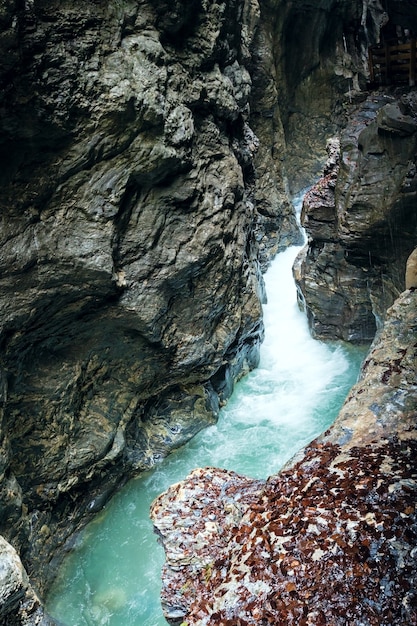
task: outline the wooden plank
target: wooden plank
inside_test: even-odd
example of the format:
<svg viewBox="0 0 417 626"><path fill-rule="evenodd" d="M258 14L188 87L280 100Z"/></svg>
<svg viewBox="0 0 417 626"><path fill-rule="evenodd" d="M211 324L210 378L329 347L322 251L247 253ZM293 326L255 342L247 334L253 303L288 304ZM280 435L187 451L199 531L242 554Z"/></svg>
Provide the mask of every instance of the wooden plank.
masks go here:
<svg viewBox="0 0 417 626"><path fill-rule="evenodd" d="M389 46L390 50L394 52L405 51L410 51L410 42L406 42L408 43L392 45Z"/></svg>
<svg viewBox="0 0 417 626"><path fill-rule="evenodd" d="M380 82L381 84L400 83L407 83L411 86L416 85L417 57L416 39L414 37L410 42L387 45L390 43L386 41L384 46L373 47L369 49L369 59L370 75L372 82Z"/></svg>
<svg viewBox="0 0 417 626"><path fill-rule="evenodd" d="M371 50L369 50L368 59L368 64L370 79L371 84L375 83L375 77L374 58Z"/></svg>
<svg viewBox="0 0 417 626"><path fill-rule="evenodd" d="M409 61L410 57L410 51L407 51L409 52L391 53L390 58L393 60L401 61L402 60Z"/></svg>

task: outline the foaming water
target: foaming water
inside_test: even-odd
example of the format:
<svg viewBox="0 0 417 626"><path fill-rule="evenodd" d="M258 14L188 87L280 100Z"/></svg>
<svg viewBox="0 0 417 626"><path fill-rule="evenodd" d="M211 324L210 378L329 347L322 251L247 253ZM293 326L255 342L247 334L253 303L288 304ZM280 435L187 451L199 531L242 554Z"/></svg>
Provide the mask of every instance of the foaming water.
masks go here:
<svg viewBox="0 0 417 626"><path fill-rule="evenodd" d="M334 420L350 388L355 381L364 355L364 348L354 348L340 343L331 345L312 340L305 317L298 309L291 267L299 248L290 248L276 258L265 276L268 303L264 308L265 334L259 367L239 382L227 405L221 412L218 424L202 431L188 444L172 454L152 472L130 482L86 529L78 545L66 560L48 600L48 609L64 626L167 626L159 602L161 569L164 559L163 549L157 542L149 516L149 507L153 499L170 485L182 479L194 468L200 466L215 466L233 470L255 478L264 478L280 469L300 448L326 429Z"/></svg>

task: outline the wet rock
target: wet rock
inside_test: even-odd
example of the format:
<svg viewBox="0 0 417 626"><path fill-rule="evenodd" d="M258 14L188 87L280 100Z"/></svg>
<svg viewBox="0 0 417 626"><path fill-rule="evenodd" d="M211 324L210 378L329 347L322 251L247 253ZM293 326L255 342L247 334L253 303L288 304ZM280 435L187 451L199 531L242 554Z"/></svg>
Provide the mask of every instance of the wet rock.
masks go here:
<svg viewBox="0 0 417 626"><path fill-rule="evenodd" d="M143 1L74 7L71 2L3 3L0 18L6 34L2 37L0 151L5 166L0 174L2 184L0 230L0 348L0 529L20 552L31 577L35 571L41 587L53 570L44 564L63 546L68 535L127 477L149 467L217 418L219 404L228 399L236 379L255 365L263 333L261 303L263 290L258 243L253 235L256 219L254 157L260 144L248 121L251 92L250 49L259 19L258 2L151 2ZM278 227L279 208L264 220L259 232ZM297 233L294 220L287 219L287 227ZM46 538L40 529L50 528Z"/></svg>
<svg viewBox="0 0 417 626"><path fill-rule="evenodd" d="M159 396L153 402L149 401L149 408L131 424L131 435L132 445L127 453L130 464L137 470L145 471L151 468L166 455L166 449L172 450L183 445L201 430L201 424L208 425L215 423L217 419L219 408L219 397L210 384L205 386L187 385Z"/></svg>
<svg viewBox="0 0 417 626"><path fill-rule="evenodd" d="M302 451L277 475L264 481L254 481L217 469L194 470L184 481L172 487L153 503L151 514L166 551L162 597L166 617L171 624L203 625L296 624L314 625L330 623L339 626L350 624L417 624L416 595L417 569L415 555L417 524L416 498L417 482L416 454L417 450L415 415L417 400L415 369L417 329L415 315L417 301L415 291L405 291L393 305L363 367L361 379L354 387L333 427Z"/></svg>
<svg viewBox="0 0 417 626"><path fill-rule="evenodd" d="M415 92L403 97L373 94L354 113L345 130L341 133L339 160L328 166L323 176L305 196L302 221L309 238L308 245L297 260L294 272L299 291L299 301L306 310L313 334L319 338L338 338L358 342L371 340L376 328L380 327L387 309L405 288L405 263L415 244L417 222L414 208L415 194L415 157L416 139Z"/></svg>
<svg viewBox="0 0 417 626"><path fill-rule="evenodd" d="M0 622L1 626L53 626L54 622L44 614L41 604L36 594L30 585L28 577L17 553L13 547L0 536Z"/></svg>
<svg viewBox="0 0 417 626"><path fill-rule="evenodd" d="M327 142L327 148L328 158L325 166L324 175L317 184L313 185L307 192L304 197L301 215L301 222L306 232L311 238L322 242L335 240L337 227L335 193L335 189L339 167L339 160L340 144L337 138L333 138Z"/></svg>
<svg viewBox="0 0 417 626"><path fill-rule="evenodd" d="M359 7L349 2L326 0L319 4L247 0L224 1L151 0L78 4L65 0L12 1L0 3L0 156L1 160L0 261L0 530L17 548L31 579L35 578L40 592L55 569L70 534L100 508L125 478L153 464L213 420L233 389L234 381L257 364L259 344L263 337L261 303L264 297L261 273L277 250L300 240L288 191L298 190L323 163L325 139L343 120L347 88L365 81L360 52L356 50L357 33L375 35L380 3ZM402 188L410 196L416 189L415 171L411 166ZM401 112L414 116L412 98Z"/></svg>
<svg viewBox="0 0 417 626"><path fill-rule="evenodd" d="M398 135L402 137L414 134L417 129L417 124L416 119L409 115L404 114L401 110L399 103L386 104L378 113L377 120L379 131L383 133L388 133L392 135Z"/></svg>
<svg viewBox="0 0 417 626"><path fill-rule="evenodd" d="M326 0L316 5L308 2L287 3L278 1L263 3L266 18L265 27L269 36L274 38L275 58L281 61L270 69L277 91L277 100L283 113L278 121L283 125L286 148L281 154L287 172L292 172L287 182L293 192L304 189L321 174L326 158L325 148L327 139L346 123L346 116L351 107L365 98L364 91L368 69L367 48L378 40L380 27L387 15L379 2L348 3ZM276 149L280 151L281 145L276 143ZM265 116L272 113L264 111ZM277 119L272 115L275 124Z"/></svg>
<svg viewBox="0 0 417 626"><path fill-rule="evenodd" d="M0 586L1 600L0 619L3 619L17 607L26 593L29 584L27 576L16 552L12 546L5 541L1 536L0 539L0 547L1 561L0 574L1 572Z"/></svg>
<svg viewBox="0 0 417 626"><path fill-rule="evenodd" d="M358 343L371 341L375 333L376 326L371 304L368 293L368 272L364 272L361 268L351 264L346 259L344 247L336 243L325 242L315 245L306 246L299 254L294 264L293 272L297 285L297 297L301 309L306 311L308 321L313 335L318 338L327 339L333 339L337 338Z"/></svg>

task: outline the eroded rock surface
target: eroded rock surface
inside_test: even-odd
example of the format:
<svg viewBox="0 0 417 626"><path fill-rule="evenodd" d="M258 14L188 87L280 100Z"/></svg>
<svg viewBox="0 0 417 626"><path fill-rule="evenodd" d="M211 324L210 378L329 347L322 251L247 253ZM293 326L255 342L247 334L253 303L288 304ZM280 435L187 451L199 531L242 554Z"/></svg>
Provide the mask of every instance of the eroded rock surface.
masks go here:
<svg viewBox="0 0 417 626"><path fill-rule="evenodd" d="M3 90L0 147L2 161L0 231L0 340L1 344L0 529L24 555L30 571L42 578L39 559L54 553L82 517L96 512L122 478L147 468L217 418L219 404L230 394L235 379L256 364L259 343L262 337L261 302L263 291L257 242L254 235L256 221L254 157L260 144L249 124L251 42L259 20L259 3L234 0L226 3L143 1L79 3L49 2L2 3L0 18L8 34L2 40L1 86ZM256 227L263 238L267 222L275 221L278 241L279 206ZM286 239L299 236L287 200Z"/></svg>
<svg viewBox="0 0 417 626"><path fill-rule="evenodd" d="M412 91L400 96L393 94L373 93L353 114L349 124L341 134L339 149L335 139L330 145L330 157L323 176L305 196L302 219L309 241L295 263L294 272L302 305L306 310L314 337L327 339L338 338L357 342L370 340L385 317L385 312L406 285L406 265L417 239L417 221L415 207L417 185L416 170L417 116L416 92Z"/></svg>
<svg viewBox="0 0 417 626"><path fill-rule="evenodd" d="M399 624L417 625L416 564L417 521L416 501L417 403L416 359L417 355L416 292L412 290L403 293L388 313L385 325L375 341L363 368L361 379L354 387L333 427L296 456L279 475L270 478L263 484L214 468L195 470L189 477L160 496L152 506L153 521L167 552L162 597L166 616L171 624L231 626L266 624L320 625L329 623L339 626L363 624L375 626Z"/></svg>
<svg viewBox="0 0 417 626"><path fill-rule="evenodd" d="M30 584L29 579L18 555L15 549L0 535L0 622L1 626L36 626L42 624L45 626L52 626L53 622L45 615L40 601Z"/></svg>

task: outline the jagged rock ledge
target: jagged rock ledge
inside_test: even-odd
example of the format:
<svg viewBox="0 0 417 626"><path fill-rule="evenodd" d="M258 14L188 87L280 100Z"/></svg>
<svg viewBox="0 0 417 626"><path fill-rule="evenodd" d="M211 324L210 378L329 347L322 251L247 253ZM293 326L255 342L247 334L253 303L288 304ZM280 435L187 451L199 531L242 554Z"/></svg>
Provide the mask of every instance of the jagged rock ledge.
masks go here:
<svg viewBox="0 0 417 626"><path fill-rule="evenodd" d="M377 328L382 324L386 311L405 288L405 268L407 259L415 247L417 239L417 224L415 206L417 190L417 90L390 89L385 91L370 92L352 111L345 129L328 143L329 159L322 176L304 198L301 220L308 236L308 243L300 253L294 267L294 272L300 303L306 311L312 334L319 339L340 339L348 341L371 341Z"/></svg>
<svg viewBox="0 0 417 626"><path fill-rule="evenodd" d="M402 293L388 312L385 324L375 339L363 367L360 380L354 387L333 427L301 452L280 473L264 482L246 479L232 472L212 468L196 469L182 482L173 486L153 503L151 515L166 551L162 597L164 612L170 624L237 626L257 624L345 625L417 624L417 525L416 502L417 480L416 453L417 386L415 372L417 348L416 291L412 289Z"/></svg>

